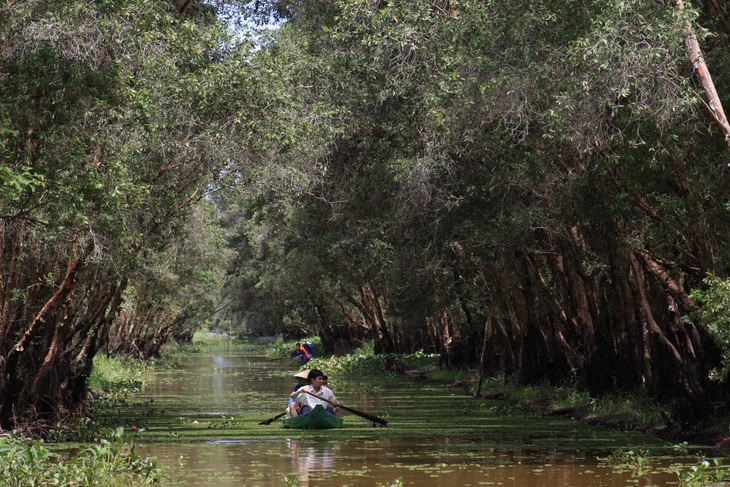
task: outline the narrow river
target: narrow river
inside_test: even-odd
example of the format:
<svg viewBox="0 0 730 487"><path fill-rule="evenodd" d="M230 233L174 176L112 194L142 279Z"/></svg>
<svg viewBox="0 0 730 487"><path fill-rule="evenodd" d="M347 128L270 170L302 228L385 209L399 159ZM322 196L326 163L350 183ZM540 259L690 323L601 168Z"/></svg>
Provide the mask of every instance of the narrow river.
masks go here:
<svg viewBox="0 0 730 487"><path fill-rule="evenodd" d="M525 487L610 486L654 486L679 485L677 472L697 463L697 452L632 434L592 428L569 419L520 414L517 406L474 399L461 390L405 378L365 379L330 375L330 385L342 404L358 410L385 415L390 425L376 428L360 417L344 412L344 427L336 430L306 431L283 429L279 420L265 426L258 423L283 411L297 371L286 361L271 361L254 348L229 347L188 354L179 368L159 370L147 391L109 414L136 432L135 451L144 456L153 456L168 473L163 485L235 487L294 486L306 487L389 486L401 477L404 486L435 485L449 487L500 485ZM623 466L617 468L609 459L619 457Z"/></svg>

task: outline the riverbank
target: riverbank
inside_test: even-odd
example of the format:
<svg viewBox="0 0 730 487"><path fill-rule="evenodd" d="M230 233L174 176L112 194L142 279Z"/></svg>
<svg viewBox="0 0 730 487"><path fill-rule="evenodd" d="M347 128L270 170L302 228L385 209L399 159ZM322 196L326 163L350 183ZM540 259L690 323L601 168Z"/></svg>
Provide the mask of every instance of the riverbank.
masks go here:
<svg viewBox="0 0 730 487"><path fill-rule="evenodd" d="M594 397L571 386L556 387L548 384L528 385L516 383L503 377L484 378L480 388L478 371L469 370L441 369L435 365L402 371L417 380L440 384L445 387L464 389L465 393L489 401L497 400L504 403L501 413L541 416L562 416L594 426L619 431L631 431L643 433L667 441L702 445L730 450L730 418L722 416L706 417L698 424L682 424L672 418L670 405L660 403L638 394L620 393L608 394L602 397Z"/></svg>
<svg viewBox="0 0 730 487"><path fill-rule="evenodd" d="M710 450L692 445L676 451L673 444L646 437L636 428L607 426L605 431L588 427L582 417L568 414L568 401L546 403L550 388L518 386L500 378L486 379L476 400L477 376L473 371L439 369L438 356L421 353L410 355L375 355L368 346L341 357L319 357L309 365L326 370L342 403L388 420L388 428L374 428L360 417L345 414L343 429L303 433L260 422L279 413L296 369L288 359L287 347L278 340L240 340L216 334L201 334L190 345L168 347L163 359L156 361L149 382L146 369L125 361L102 364L96 372L107 371L97 379L106 391L138 391L128 397L112 396L89 419L63 429L67 441L76 430L77 440L95 446L100 431L111 429L133 433L135 451L161 469L170 482L187 487L208 485L211 474L228 480L217 483L221 487L255 486L280 487L282 477L314 483L323 487L391 485L393 478L403 477L405 486L437 480L442 485L476 485L486 481L528 484L540 476L540 485L562 486L567 478L601 478L601 485L622 486L635 477L649 477L665 486L680 476L684 479ZM587 398L564 389L559 393L572 398L573 415ZM703 470L703 484L682 480L681 487L705 486L715 471ZM544 477L555 477L555 483L545 483ZM359 461L374 454L371 463ZM134 366L122 371L118 365ZM321 465L313 471L306 466Z"/></svg>
<svg viewBox="0 0 730 487"><path fill-rule="evenodd" d="M346 460L387 450L387 459L379 458L367 472L368 478L379 475L380 482L402 476L410 482L433 480L433 476L451 480L455 472L467 479L511 481L514 474L528 481L545 470L560 476L555 465L580 465L580 475L631 476L634 468L646 477L646 463L652 461L652 475L666 475L666 468L683 475L692 471L693 457L711 450L691 448L675 451L672 445L643 437L644 428L633 423L645 406L624 399L621 415L612 417L616 423L596 423L608 419L605 403L566 389L511 384L503 378L484 379L477 400L478 376L473 371L440 369L437 356L420 353L409 356L376 355L366 347L343 357L320 357L309 365L322 368L333 376L335 389L343 403L388 419L389 427L375 429L360 418L346 414L343 429L303 434L260 422L277 414L294 370L284 357L268 357L276 342L251 342L213 335L196 339L193 344L171 349L156 365L148 385L146 366L122 362L103 364L96 372L107 371L98 381L108 391L137 390L131 397L112 396L91 418L58 430L67 442L74 436L95 449L103 431L132 432L136 450L155 476L162 470L187 485L207 485L197 472L209 472L212 466L231 482L219 485L280 485L281 474L293 478L291 458L328 462L327 475L347 480L348 485L374 485L361 480L363 464L352 465ZM409 458L417 448L418 469L404 467L403 458ZM344 480L318 478L318 485L327 486L343 485ZM606 427L605 432L595 431L580 422ZM205 457L203 470L194 464L201 455ZM436 411L459 411L457 415L432 413ZM305 469L296 473L306 479L311 474ZM657 417L646 414L643 422L650 423ZM708 484L681 482L682 487ZM608 485L627 485L617 479ZM133 365L125 372L119 365ZM564 460L554 462L556 453Z"/></svg>
<svg viewBox="0 0 730 487"><path fill-rule="evenodd" d="M114 487L122 485L157 485L163 477L163 471L158 467L154 458L149 456L144 457L134 452L133 434L118 425L102 426L94 419L95 411L101 411L142 391L151 371L151 366L139 360L98 355L94 360L94 366L89 383L92 398L88 409L83 416L72 416L59 421L50 427L39 427L32 431L3 432L0 436L0 472L4 472L2 485L6 487L49 486L79 487L83 486Z"/></svg>
<svg viewBox="0 0 730 487"><path fill-rule="evenodd" d="M636 393L617 392L596 397L569 384L559 387L546 384L520 384L503 376L485 378L480 382L478 371L467 369L452 369L439 367L439 355L419 353L408 355L391 354L375 355L371 345L367 344L345 356L313 359L308 366L351 375L402 374L422 383L439 384L449 388L463 388L465 394L491 401L499 401L501 405L496 406L501 414L511 414L535 416L560 416L591 425L617 431L630 431L643 433L666 441L704 445L723 449L730 448L730 418L720 416L708 417L695 424L685 424L673 418L671 405L661 403ZM278 340L269 341L268 349L273 356L284 355L295 343ZM318 344L318 338L309 339Z"/></svg>
<svg viewBox="0 0 730 487"><path fill-rule="evenodd" d="M376 355L366 348L342 357L319 357L309 365L327 372L340 402L389 421L386 428L374 428L360 417L343 413L344 428L322 431L299 431L282 428L275 422L262 426L261 421L280 413L297 369L287 358L285 346L278 357L268 353L277 347L275 340L264 343L229 340L209 344L195 341L191 347L184 347L173 362L157 369L148 388L126 404L110 410L107 419L137 429L137 452L155 456L176 485L188 487L210 485L209 479L221 477L220 487L280 487L282 478L322 487L390 485L394 478L404 478L403 486L436 483L446 486L481 485L485 483L546 486L583 485L625 486L635 478L647 478L647 485L669 485L693 466L704 449L675 450L672 444L648 438L638 433L596 429L558 415L545 416L505 399L474 398L467 382L451 379L455 371L437 369L438 357L422 353L411 356ZM412 376L406 372L433 371L428 377Z"/></svg>

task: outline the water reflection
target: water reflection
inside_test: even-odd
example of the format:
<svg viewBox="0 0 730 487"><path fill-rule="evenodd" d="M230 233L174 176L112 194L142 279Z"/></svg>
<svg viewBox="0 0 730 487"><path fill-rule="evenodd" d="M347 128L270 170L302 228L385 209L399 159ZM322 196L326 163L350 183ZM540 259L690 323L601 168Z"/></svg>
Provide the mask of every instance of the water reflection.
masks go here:
<svg viewBox="0 0 730 487"><path fill-rule="evenodd" d="M320 479L334 469L335 452L335 448L333 444L328 442L323 442L311 444L301 444L298 440L288 439L287 444L290 454L292 471L296 472L295 478L299 481L299 487L306 487L315 486L312 482Z"/></svg>
<svg viewBox="0 0 730 487"><path fill-rule="evenodd" d="M652 460L652 473L638 477L630 470L620 471L598 461L597 456L606 456L618 445L632 445L628 436L590 430L583 425L547 418L518 418L498 415L462 393L447 392L407 381L365 381L360 378L334 377L332 383L340 401L364 411L388 410L389 427L372 429L364 419L347 414L343 429L324 431L284 430L278 422L263 426L259 422L283 411L293 384L293 371L287 362L249 356L243 349L224 353L197 354L187 357L183 369L163 371L141 398L134 415L146 427L137 440L137 453L158 458L158 465L169 468L169 481L164 484L182 487L284 487L284 476L297 481L300 487L372 487L391 484L396 478L403 478L405 486L437 485L441 487L462 487L486 485L504 485L524 487L606 487L678 485L677 474L667 467L677 459ZM153 415L148 408L154 403Z"/></svg>
<svg viewBox="0 0 730 487"><path fill-rule="evenodd" d="M535 452L501 452L497 450L470 454L441 448L416 447L407 440L363 441L334 442L304 439L287 439L270 441L224 440L196 445L144 445L137 453L156 455L160 464L171 467L168 482L162 484L189 487L284 487L284 477L298 481L300 487L372 487L391 484L397 478L403 478L405 486L473 487L487 485L522 487L588 487L663 486L678 485L677 475L668 469L668 460L652 466L660 472L638 476L628 470L617 470L599 462L588 453L560 454L546 458Z"/></svg>

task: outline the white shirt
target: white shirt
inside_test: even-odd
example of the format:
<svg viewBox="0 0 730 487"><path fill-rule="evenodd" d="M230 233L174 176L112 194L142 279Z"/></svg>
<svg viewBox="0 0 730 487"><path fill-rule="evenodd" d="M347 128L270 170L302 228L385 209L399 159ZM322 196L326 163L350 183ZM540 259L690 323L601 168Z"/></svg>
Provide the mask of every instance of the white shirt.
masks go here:
<svg viewBox="0 0 730 487"><path fill-rule="evenodd" d="M307 385L298 390L299 394L296 399L300 404L308 406L313 409L318 404L322 405L325 409L328 407L337 407L328 402L313 396L303 391L307 390L324 398L330 401L336 401L336 398L332 390L325 386L321 387L318 393L314 391L313 386Z"/></svg>

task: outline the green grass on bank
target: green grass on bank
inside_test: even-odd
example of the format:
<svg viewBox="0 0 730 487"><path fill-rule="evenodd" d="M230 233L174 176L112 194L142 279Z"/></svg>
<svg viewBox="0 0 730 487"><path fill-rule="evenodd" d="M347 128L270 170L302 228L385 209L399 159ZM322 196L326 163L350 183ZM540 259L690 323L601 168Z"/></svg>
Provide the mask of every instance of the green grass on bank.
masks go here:
<svg viewBox="0 0 730 487"><path fill-rule="evenodd" d="M116 357L99 354L94 357L92 372L89 379L89 388L95 396L112 394L124 396L138 392L143 389L145 383L149 380L151 372L151 364L129 357Z"/></svg>
<svg viewBox="0 0 730 487"><path fill-rule="evenodd" d="M137 455L131 447L131 440L121 427L105 431L103 437L68 458L49 450L43 441L26 439L16 435L0 437L0 475L4 487L52 486L75 487L95 486L100 487L146 485L157 484L163 476L162 470L157 467L154 459Z"/></svg>
<svg viewBox="0 0 730 487"><path fill-rule="evenodd" d="M469 394L474 395L479 391L479 396L487 400L500 401L496 407L499 413L507 415L565 416L591 424L617 429L649 432L666 427L666 419L671 406L656 401L642 394L619 391L605 394L599 397L593 396L588 392L579 390L570 384L555 386L547 383L525 384L504 376L491 377L485 378L479 388L479 371L471 369L446 369L432 368L419 374L433 382L441 383L447 386L460 386L465 388Z"/></svg>
<svg viewBox="0 0 730 487"><path fill-rule="evenodd" d="M164 476L153 458L140 456L134 452L131 435L121 427L103 428L93 418L95 410L102 410L115 403L123 402L129 397L141 391L151 376L151 365L139 360L128 358L117 358L100 354L95 357L89 384L92 397L86 415L79 417L70 417L58 422L48 430L46 437L48 442L26 438L15 432L0 437L0 476L3 486L11 487L44 486L82 487L89 486L105 487L149 485L158 483ZM78 450L75 446L72 454L59 452L69 449L59 444L69 442L84 444Z"/></svg>
<svg viewBox="0 0 730 487"><path fill-rule="evenodd" d="M483 383L481 393L483 397L503 400L505 413L514 409L522 414L529 412L540 415L562 415L593 424L626 430L650 431L665 426L665 420L662 414L666 416L669 406L658 402L644 395L619 391L598 397L593 396L586 391L581 391L569 385L559 387L548 384L521 384L498 377L488 379Z"/></svg>

